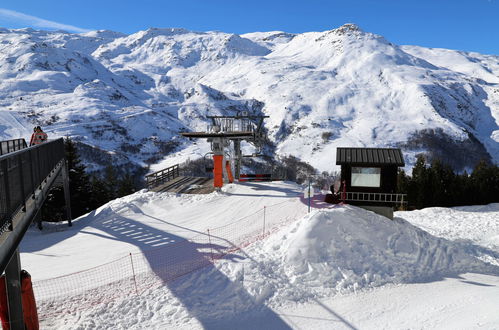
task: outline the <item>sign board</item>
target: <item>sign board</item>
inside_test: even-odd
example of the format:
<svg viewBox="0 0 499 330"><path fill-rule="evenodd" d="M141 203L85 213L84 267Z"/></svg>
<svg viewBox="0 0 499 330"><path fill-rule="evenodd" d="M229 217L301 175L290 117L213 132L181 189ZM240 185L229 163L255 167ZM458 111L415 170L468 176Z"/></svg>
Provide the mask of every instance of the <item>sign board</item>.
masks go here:
<svg viewBox="0 0 499 330"><path fill-rule="evenodd" d="M313 188L310 188L310 191L309 188L305 188L304 191L304 198L310 198L314 196L314 192Z"/></svg>

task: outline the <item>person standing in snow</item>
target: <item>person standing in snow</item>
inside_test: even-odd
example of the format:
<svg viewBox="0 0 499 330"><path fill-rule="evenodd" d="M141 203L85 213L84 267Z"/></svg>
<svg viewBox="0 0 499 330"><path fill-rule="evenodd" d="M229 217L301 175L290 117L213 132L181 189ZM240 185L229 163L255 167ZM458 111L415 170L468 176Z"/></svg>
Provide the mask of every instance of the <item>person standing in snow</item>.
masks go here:
<svg viewBox="0 0 499 330"><path fill-rule="evenodd" d="M43 131L40 126L36 126L32 135L31 138L29 146L32 146L40 144L46 141L48 137L46 133L44 132Z"/></svg>

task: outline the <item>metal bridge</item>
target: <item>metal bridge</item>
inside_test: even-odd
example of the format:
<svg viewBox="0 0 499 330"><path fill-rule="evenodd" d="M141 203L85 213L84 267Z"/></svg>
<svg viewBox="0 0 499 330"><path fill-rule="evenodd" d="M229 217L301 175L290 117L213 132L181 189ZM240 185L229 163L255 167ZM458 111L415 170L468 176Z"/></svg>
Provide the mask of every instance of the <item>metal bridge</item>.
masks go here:
<svg viewBox="0 0 499 330"><path fill-rule="evenodd" d="M24 329L20 274L21 270L19 249L19 245L27 230L40 211L42 206L58 176L62 174L68 224L71 227L71 214L69 198L69 182L64 150L64 142L62 138L28 148L24 139L0 141L0 274L5 274L9 315L9 321L12 329Z"/></svg>

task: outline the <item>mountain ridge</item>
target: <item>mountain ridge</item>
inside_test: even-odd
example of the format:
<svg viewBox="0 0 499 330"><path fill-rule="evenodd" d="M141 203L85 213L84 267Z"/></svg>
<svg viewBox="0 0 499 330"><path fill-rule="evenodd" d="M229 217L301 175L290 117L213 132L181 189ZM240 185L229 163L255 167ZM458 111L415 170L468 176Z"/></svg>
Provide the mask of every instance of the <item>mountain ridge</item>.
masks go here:
<svg viewBox="0 0 499 330"><path fill-rule="evenodd" d="M470 168L483 157L494 163L499 163L499 56L440 49L395 45L381 36L364 31L352 23L328 31L293 34L280 31L247 33L240 35L213 31L199 32L176 28L153 28L128 35L105 30L76 34L25 29L17 30L0 29L0 97L0 139L27 137L33 125L42 125L51 137L70 136L77 141L115 155L140 167L157 164L169 152L180 153L192 143L179 137L178 131L206 129L206 115L231 115L241 110L271 116L264 124L276 155L293 155L322 171L333 171L335 148L341 146L403 147L407 165L413 164L416 153L425 152L432 157L441 157L459 170ZM209 149L207 143L200 142L199 151L185 150L191 158L202 157ZM104 165L85 158L91 169L96 170ZM447 148L460 148L452 152L442 152ZM14 116L17 122L10 124Z"/></svg>

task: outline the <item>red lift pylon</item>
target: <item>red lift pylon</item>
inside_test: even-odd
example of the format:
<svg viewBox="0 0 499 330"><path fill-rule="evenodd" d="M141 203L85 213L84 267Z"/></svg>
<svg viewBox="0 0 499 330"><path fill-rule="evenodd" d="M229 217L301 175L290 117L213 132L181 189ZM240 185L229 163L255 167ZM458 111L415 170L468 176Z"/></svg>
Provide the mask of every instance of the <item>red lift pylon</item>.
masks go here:
<svg viewBox="0 0 499 330"><path fill-rule="evenodd" d="M214 187L221 188L223 185L223 155L213 155L214 168L213 172L214 178Z"/></svg>

